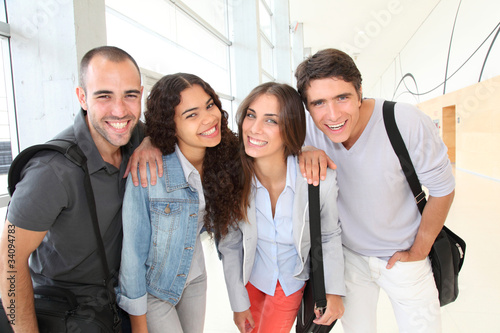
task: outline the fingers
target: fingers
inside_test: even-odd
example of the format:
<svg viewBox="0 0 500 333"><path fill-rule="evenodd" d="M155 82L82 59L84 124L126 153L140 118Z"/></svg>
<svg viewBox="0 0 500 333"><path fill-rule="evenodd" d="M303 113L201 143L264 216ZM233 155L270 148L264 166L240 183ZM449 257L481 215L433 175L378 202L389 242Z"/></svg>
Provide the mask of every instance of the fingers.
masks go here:
<svg viewBox="0 0 500 333"><path fill-rule="evenodd" d="M386 266L387 269L391 269L396 263L397 262L401 260L402 256L402 252L396 252L388 261L387 265Z"/></svg>
<svg viewBox="0 0 500 333"><path fill-rule="evenodd" d="M148 184L147 169L147 163L141 163L143 162L139 163L139 172L141 180L141 186L145 188ZM152 173L151 174L151 185L155 185L156 181L156 172ZM154 184L153 181L153 176L154 178Z"/></svg>
<svg viewBox="0 0 500 333"><path fill-rule="evenodd" d="M327 164L328 168L333 169L331 170L335 170L337 167L337 165L327 156L326 155L327 159ZM325 172L326 174L326 171Z"/></svg>
<svg viewBox="0 0 500 333"><path fill-rule="evenodd" d="M163 161L161 153L162 152L158 150L158 154L156 156L156 165L157 167L158 177L162 177L163 175Z"/></svg>
<svg viewBox="0 0 500 333"><path fill-rule="evenodd" d="M245 332L248 333L252 332L255 326L255 324L252 316L250 315L245 323Z"/></svg>
<svg viewBox="0 0 500 333"><path fill-rule="evenodd" d="M299 165L301 173L308 183L317 186L320 180L325 180L327 173L327 168L335 169L336 167L335 163L328 157L324 151L315 149L314 147L308 147L303 147L302 151L299 157Z"/></svg>
<svg viewBox="0 0 500 333"><path fill-rule="evenodd" d="M138 162L134 155L132 155L130 159L128 164L127 169L129 171L132 178L132 181L135 187L139 185L138 168ZM125 175L127 175L127 171L126 170Z"/></svg>
<svg viewBox="0 0 500 333"><path fill-rule="evenodd" d="M253 318L249 309L248 310L241 312L234 312L233 317L235 323L239 331L243 333L248 333L252 331L255 326L255 324Z"/></svg>
<svg viewBox="0 0 500 333"><path fill-rule="evenodd" d="M157 165L155 161L151 161L147 164L149 164L150 176L150 182L152 186L156 184L157 180L157 176L156 169L157 171L156 165ZM148 186L147 185L147 178L145 178L146 180L146 184L145 186L143 181L141 181L141 185L144 187ZM141 174L141 180L144 179L142 173Z"/></svg>
<svg viewBox="0 0 500 333"><path fill-rule="evenodd" d="M343 314L343 307L339 308L335 311L329 310L328 306L324 314L320 317L318 317L319 311L318 313L315 309L316 318L313 322L318 325L324 325L328 326L330 325L336 320L341 318Z"/></svg>

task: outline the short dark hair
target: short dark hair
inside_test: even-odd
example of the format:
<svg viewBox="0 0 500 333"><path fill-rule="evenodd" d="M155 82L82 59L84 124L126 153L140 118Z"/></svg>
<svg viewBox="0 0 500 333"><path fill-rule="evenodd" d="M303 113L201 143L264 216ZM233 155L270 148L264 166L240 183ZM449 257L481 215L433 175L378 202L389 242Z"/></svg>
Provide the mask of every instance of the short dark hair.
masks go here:
<svg viewBox="0 0 500 333"><path fill-rule="evenodd" d="M85 54L80 63L79 85L86 91L86 75L89 64L95 56L101 56L110 61L115 62L120 62L124 61L128 59L133 63L137 70L140 77L140 70L138 65L134 59L130 54L123 50L117 47L111 46L103 46L92 49Z"/></svg>
<svg viewBox="0 0 500 333"><path fill-rule="evenodd" d="M307 108L307 90L312 80L319 79L330 78L334 77L353 84L357 92L360 99L362 98L361 93L361 88L362 78L359 70L351 57L344 52L337 49L324 49L305 60L297 67L295 74L297 81L297 89L304 103Z"/></svg>

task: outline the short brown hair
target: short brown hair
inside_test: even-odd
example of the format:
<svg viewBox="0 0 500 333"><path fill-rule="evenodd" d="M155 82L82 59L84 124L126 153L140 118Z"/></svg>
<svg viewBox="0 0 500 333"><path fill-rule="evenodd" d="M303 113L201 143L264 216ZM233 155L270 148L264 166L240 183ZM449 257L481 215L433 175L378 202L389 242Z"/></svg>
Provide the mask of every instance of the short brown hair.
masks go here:
<svg viewBox="0 0 500 333"><path fill-rule="evenodd" d="M362 98L361 93L361 88L362 78L359 70L351 57L344 52L336 49L324 49L305 60L297 67L295 74L297 81L297 89L304 103L307 108L307 89L310 85L311 81L317 79L332 78L332 77L341 79L346 82L352 83L357 92L360 99Z"/></svg>

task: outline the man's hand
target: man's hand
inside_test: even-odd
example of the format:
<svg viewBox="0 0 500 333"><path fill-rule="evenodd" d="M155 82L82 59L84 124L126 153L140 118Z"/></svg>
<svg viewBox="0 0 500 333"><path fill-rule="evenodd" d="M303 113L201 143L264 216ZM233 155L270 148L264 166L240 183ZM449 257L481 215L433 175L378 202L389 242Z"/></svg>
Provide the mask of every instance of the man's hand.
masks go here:
<svg viewBox="0 0 500 333"><path fill-rule="evenodd" d="M238 329L241 333L248 333L252 331L255 326L255 324L249 308L248 310L241 312L234 312L233 318L236 325Z"/></svg>
<svg viewBox="0 0 500 333"><path fill-rule="evenodd" d="M151 178L150 181L151 185L155 185L157 181L157 171L160 178L163 174L163 168L162 155L160 150L154 146L153 146L149 137L145 137L140 146L136 148L129 160L124 176L124 178L128 176L129 172L131 173L133 183L135 186L139 186L138 175L138 168L142 187L147 187L148 178L147 177L147 163L149 163L150 173Z"/></svg>
<svg viewBox="0 0 500 333"><path fill-rule="evenodd" d="M333 161L328 157L324 151L316 149L315 147L309 146L303 147L299 156L299 164L301 173L305 179L307 178L308 183L317 186L320 180L325 180L327 167L334 169L337 167Z"/></svg>
<svg viewBox="0 0 500 333"><path fill-rule="evenodd" d="M399 251L394 254L389 260L386 267L387 269L391 269L398 261L404 262L419 261L424 260L427 256L427 254L417 254L411 251L411 248L410 250L404 251Z"/></svg>
<svg viewBox="0 0 500 333"><path fill-rule="evenodd" d="M323 325L327 326L331 324L335 320L339 319L343 316L344 312L344 308L341 296L337 295L330 294L326 294L327 303L327 307L323 315L321 316L318 310L315 310L316 318L313 322L318 325Z"/></svg>
<svg viewBox="0 0 500 333"><path fill-rule="evenodd" d="M443 226L454 198L455 191L452 191L450 194L440 197L429 196L428 200L423 212L421 222L414 242L409 250L396 252L389 260L386 267L390 269L394 266L397 261L406 262L423 260L427 257L436 238Z"/></svg>

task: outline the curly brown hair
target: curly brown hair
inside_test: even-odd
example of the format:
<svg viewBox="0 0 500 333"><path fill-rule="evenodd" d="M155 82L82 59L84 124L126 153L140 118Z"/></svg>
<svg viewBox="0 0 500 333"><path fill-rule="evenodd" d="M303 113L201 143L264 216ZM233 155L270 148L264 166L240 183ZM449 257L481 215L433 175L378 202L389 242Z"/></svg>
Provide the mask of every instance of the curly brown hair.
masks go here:
<svg viewBox="0 0 500 333"><path fill-rule="evenodd" d="M153 87L147 99L147 109L145 113L146 132L153 144L161 150L164 156L173 153L177 142L176 127L174 120L175 108L181 101L181 92L194 85L199 85L211 98L222 114L221 121L221 141L217 146L206 148L202 170L203 178L202 183L206 204L205 208L204 225L207 230L212 232L217 240L227 234L229 226L234 224L242 218L238 208L241 190L239 148L237 136L228 127L228 113L222 109L221 101L210 85L196 75L185 73L177 73L164 76Z"/></svg>

